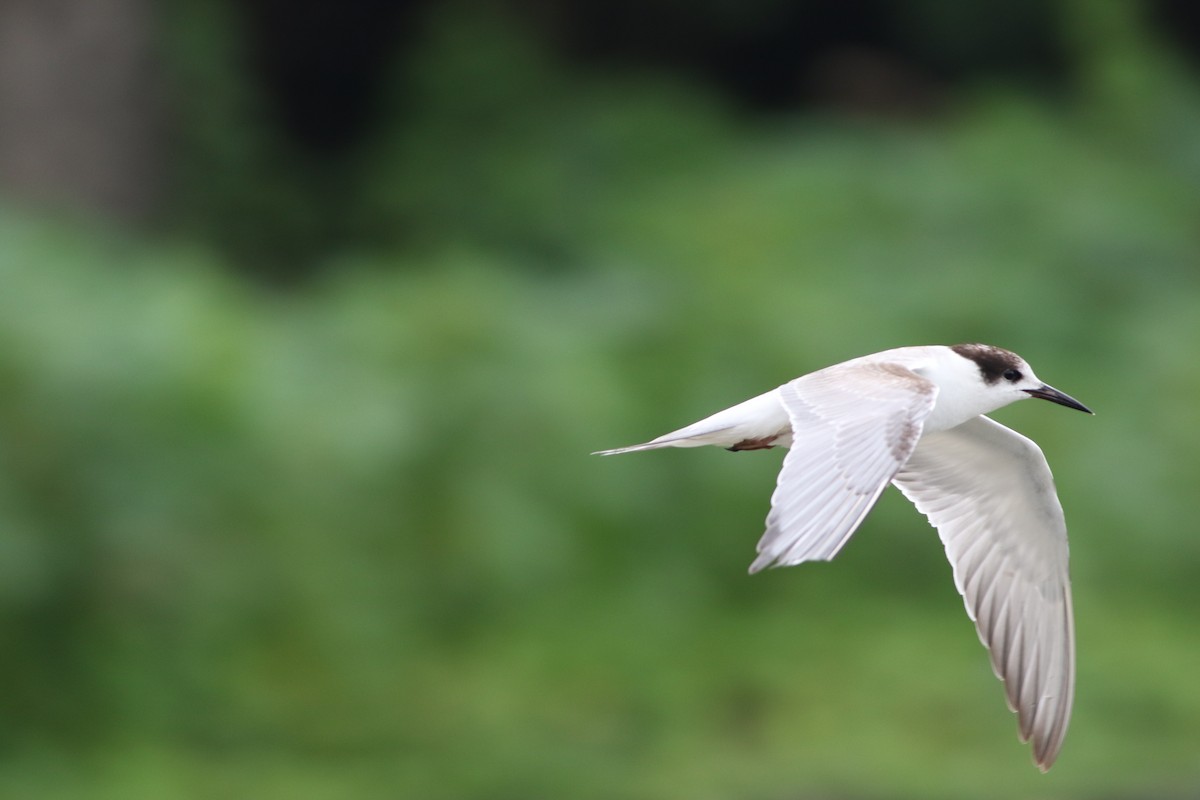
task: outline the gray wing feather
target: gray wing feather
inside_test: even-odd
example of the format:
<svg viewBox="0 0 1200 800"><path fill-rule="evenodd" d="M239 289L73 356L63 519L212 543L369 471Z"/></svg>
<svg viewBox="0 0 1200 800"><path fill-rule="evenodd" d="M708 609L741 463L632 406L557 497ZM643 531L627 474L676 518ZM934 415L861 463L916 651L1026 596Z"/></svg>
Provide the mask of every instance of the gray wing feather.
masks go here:
<svg viewBox="0 0 1200 800"><path fill-rule="evenodd" d="M926 435L893 481L938 530L954 572L955 583L987 649L995 672L1005 683L1008 704L1017 714L1022 741L1032 740L1034 759L1044 771L1053 763L1062 745L1073 704L1075 652L1065 520L1045 457L1033 441L985 417L979 417L953 429Z"/></svg>
<svg viewBox="0 0 1200 800"><path fill-rule="evenodd" d="M878 362L837 366L805 376L780 387L779 396L791 422L793 442L780 471L765 532L758 544L759 555L749 569L752 573L773 565L790 565L812 560L829 560L840 550L913 450L936 397L936 385L901 365Z"/></svg>

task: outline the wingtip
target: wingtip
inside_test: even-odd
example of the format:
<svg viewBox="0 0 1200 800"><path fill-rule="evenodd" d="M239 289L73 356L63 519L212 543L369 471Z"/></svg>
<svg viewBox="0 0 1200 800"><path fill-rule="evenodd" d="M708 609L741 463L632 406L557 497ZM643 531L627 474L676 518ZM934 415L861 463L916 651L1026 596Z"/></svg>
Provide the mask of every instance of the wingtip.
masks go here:
<svg viewBox="0 0 1200 800"><path fill-rule="evenodd" d="M1042 773L1047 773L1056 761L1060 752L1062 744L1061 738L1058 742L1035 739L1032 756L1035 764Z"/></svg>
<svg viewBox="0 0 1200 800"><path fill-rule="evenodd" d="M775 565L775 558L763 553L758 556L751 564L748 569L748 574L753 575L758 573Z"/></svg>

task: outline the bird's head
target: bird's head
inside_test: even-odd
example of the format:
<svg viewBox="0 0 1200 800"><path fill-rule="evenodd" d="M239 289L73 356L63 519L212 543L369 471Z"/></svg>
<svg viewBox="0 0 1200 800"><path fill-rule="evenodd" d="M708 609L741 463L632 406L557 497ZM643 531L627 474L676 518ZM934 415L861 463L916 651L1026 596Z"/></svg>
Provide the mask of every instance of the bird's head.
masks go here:
<svg viewBox="0 0 1200 800"><path fill-rule="evenodd" d="M1016 401L1033 397L1046 400L1091 414L1091 410L1075 399L1041 381L1034 373L1026 361L1013 352L994 346L978 344L960 344L950 348L953 352L972 363L978 369L974 379L979 382L972 387L981 400L992 406L988 411L997 409Z"/></svg>

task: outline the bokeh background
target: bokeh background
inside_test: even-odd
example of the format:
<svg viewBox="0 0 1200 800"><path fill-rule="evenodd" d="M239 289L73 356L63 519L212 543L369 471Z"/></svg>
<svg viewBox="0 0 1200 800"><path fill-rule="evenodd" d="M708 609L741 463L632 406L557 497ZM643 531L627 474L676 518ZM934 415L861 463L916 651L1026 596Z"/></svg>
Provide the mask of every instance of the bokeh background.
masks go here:
<svg viewBox="0 0 1200 800"><path fill-rule="evenodd" d="M1200 463L1200 17L1191 3L1072 0L944 3L917 0L545 3L222 0L7 0L0 16L0 796L18 798L763 798L1189 798L1200 796L1200 548L1195 509ZM835 562L746 576L782 452L669 451L601 460L588 452L644 440L827 364L896 345L994 342L1025 354L1042 377L1096 409L1095 418L1032 402L996 414L1044 445L1071 527L1079 654L1076 714L1059 763L1045 776L1035 770L955 591L934 530L892 490Z"/></svg>

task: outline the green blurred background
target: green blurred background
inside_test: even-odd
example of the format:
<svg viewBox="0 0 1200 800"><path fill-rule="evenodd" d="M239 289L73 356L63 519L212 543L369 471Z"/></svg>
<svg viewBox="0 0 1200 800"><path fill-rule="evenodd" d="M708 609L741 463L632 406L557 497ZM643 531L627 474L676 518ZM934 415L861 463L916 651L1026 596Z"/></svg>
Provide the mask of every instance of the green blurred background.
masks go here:
<svg viewBox="0 0 1200 800"><path fill-rule="evenodd" d="M1200 553L1195 494L1200 471L1200 20L1186 2L871 2L623 3L385 3L11 0L0 14L0 795L16 798L795 798L1179 798L1200 796ZM955 591L935 532L892 490L835 562L746 576L782 452L671 451L600 460L588 452L644 440L827 364L891 346L989 342L1022 352L1044 378L1097 410L1095 418L1029 402L996 415L1044 445L1071 527L1079 654L1076 714L1058 765L1037 773Z"/></svg>

